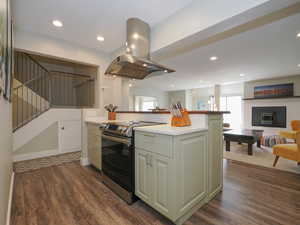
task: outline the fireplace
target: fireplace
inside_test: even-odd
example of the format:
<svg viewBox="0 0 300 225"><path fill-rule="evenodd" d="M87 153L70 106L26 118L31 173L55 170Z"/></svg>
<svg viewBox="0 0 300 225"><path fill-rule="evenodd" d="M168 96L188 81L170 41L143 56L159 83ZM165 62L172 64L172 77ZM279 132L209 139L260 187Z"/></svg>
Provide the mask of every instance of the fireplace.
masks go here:
<svg viewBox="0 0 300 225"><path fill-rule="evenodd" d="M286 128L286 107L284 106L282 107L252 107L252 126L256 126L273 127Z"/></svg>

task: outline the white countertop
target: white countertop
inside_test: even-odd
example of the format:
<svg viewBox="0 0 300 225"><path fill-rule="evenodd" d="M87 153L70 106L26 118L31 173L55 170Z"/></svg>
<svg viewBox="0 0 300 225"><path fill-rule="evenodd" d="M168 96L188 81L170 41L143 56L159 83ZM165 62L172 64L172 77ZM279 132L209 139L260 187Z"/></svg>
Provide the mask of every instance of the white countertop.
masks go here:
<svg viewBox="0 0 300 225"><path fill-rule="evenodd" d="M169 124L164 124L162 125L147 126L141 127L137 127L133 129L136 129L134 130L147 132L160 134L171 135L173 136L187 134L195 132L203 131L208 130L206 127L200 127L196 125L189 126L185 127L173 127ZM112 120L114 121L105 120L105 118L97 117L89 117L85 118L85 123L89 123L99 125L103 123L112 122L123 122L125 121L119 120Z"/></svg>
<svg viewBox="0 0 300 225"><path fill-rule="evenodd" d="M147 126L143 127L139 127L133 128L137 131L141 131L153 133L171 135L173 136L187 134L202 131L204 131L209 130L205 127L194 126L180 127L173 127L169 124L165 124L163 125Z"/></svg>
<svg viewBox="0 0 300 225"><path fill-rule="evenodd" d="M105 120L104 118L98 117L89 117L85 118L85 122L87 123L91 123L94 124L99 125L103 123L114 122L123 122L125 121L117 120L112 120L114 121L110 120Z"/></svg>

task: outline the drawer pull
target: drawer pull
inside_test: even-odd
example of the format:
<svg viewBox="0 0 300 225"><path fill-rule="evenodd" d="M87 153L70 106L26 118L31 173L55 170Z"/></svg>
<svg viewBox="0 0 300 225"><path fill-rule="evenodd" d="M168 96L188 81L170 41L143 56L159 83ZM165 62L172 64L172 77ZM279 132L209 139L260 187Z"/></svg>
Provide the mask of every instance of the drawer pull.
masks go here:
<svg viewBox="0 0 300 225"><path fill-rule="evenodd" d="M143 134L143 136L148 137L155 137L155 135L145 134Z"/></svg>

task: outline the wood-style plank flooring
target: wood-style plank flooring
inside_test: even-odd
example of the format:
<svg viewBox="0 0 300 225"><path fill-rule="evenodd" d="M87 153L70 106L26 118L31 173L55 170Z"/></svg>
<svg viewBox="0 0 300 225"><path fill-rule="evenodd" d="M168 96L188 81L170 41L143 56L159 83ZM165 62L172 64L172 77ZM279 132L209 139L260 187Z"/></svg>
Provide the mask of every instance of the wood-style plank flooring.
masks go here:
<svg viewBox="0 0 300 225"><path fill-rule="evenodd" d="M16 174L13 199L11 225L139 225L147 224L158 225L168 225L173 224L140 201L130 206L120 199L101 182L101 175L93 169L81 167L78 163L69 163L63 165L46 168L20 174ZM190 225L275 225L300 225L300 175L293 174L231 161L224 161L224 189L215 199L194 214L185 224Z"/></svg>

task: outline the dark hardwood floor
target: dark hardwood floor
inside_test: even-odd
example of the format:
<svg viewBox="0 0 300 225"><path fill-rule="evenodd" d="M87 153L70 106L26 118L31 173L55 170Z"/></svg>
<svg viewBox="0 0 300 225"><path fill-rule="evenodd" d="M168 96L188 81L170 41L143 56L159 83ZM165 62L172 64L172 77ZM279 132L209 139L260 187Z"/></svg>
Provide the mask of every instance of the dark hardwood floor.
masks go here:
<svg viewBox="0 0 300 225"><path fill-rule="evenodd" d="M17 174L15 181L11 225L128 225L132 224L136 225L151 224L155 225L172 224L149 207L140 201L130 206L121 200L101 182L101 176L91 168L85 168L76 163L71 163L42 169L35 171ZM208 204L194 214L185 224L190 225L235 225L300 225L300 175L250 165L231 161L224 161L224 191Z"/></svg>

